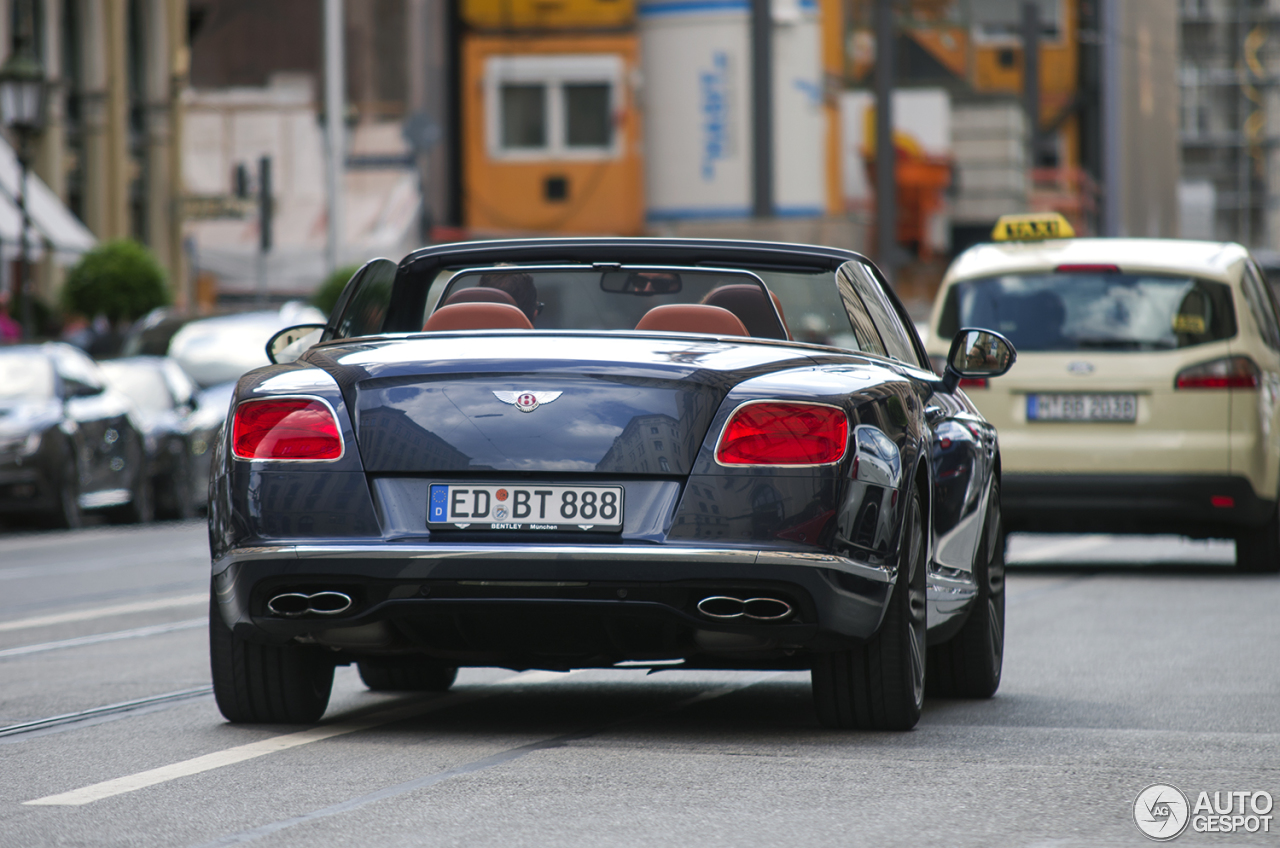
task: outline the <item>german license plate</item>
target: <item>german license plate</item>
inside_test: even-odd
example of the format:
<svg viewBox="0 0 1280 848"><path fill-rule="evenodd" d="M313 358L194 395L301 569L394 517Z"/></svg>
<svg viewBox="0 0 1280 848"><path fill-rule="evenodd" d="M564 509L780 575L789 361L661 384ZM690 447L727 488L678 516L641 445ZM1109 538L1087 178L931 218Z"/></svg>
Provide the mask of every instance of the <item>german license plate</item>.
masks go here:
<svg viewBox="0 0 1280 848"><path fill-rule="evenodd" d="M594 486L484 485L431 484L429 492L427 522L429 527L443 528L501 530L619 531L623 522L623 488Z"/></svg>
<svg viewBox="0 0 1280 848"><path fill-rule="evenodd" d="M1027 419L1031 421L1107 421L1130 422L1136 421L1136 394L1030 394L1027 399Z"/></svg>

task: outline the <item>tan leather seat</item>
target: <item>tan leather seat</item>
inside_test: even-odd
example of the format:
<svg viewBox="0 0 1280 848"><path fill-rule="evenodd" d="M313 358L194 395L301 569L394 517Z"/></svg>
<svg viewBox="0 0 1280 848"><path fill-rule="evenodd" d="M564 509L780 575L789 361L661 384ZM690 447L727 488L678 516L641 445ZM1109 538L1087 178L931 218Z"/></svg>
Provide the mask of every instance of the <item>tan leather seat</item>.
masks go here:
<svg viewBox="0 0 1280 848"><path fill-rule="evenodd" d="M451 304L439 307L427 320L422 329L427 332L468 330L507 329L532 330L533 326L524 313L515 306L502 303L476 302Z"/></svg>
<svg viewBox="0 0 1280 848"><path fill-rule="evenodd" d="M729 310L717 306L701 305L670 304L651 308L636 325L635 330L693 333L734 336L749 336L743 322Z"/></svg>
<svg viewBox="0 0 1280 848"><path fill-rule="evenodd" d="M500 289L488 287L478 286L458 290L450 294L443 305L451 305L461 303L485 302L494 303L502 303L513 306L517 306L516 302L510 294Z"/></svg>
<svg viewBox="0 0 1280 848"><path fill-rule="evenodd" d="M701 300L702 304L721 307L728 310L738 317L753 337L781 339L788 338L785 322L780 322L764 292L759 286L747 283L723 285L712 290Z"/></svg>

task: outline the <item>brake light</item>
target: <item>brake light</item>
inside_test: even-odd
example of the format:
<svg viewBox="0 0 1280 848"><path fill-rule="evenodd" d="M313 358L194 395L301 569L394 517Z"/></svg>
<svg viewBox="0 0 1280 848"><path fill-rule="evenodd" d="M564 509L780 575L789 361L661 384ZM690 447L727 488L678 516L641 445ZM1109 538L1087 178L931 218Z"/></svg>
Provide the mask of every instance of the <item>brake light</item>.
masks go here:
<svg viewBox="0 0 1280 848"><path fill-rule="evenodd" d="M724 430L716 450L717 462L727 465L816 465L836 463L843 458L847 448L849 429L848 418L842 409L817 404L767 401L746 404L734 412Z"/></svg>
<svg viewBox="0 0 1280 848"><path fill-rule="evenodd" d="M1054 267L1055 273L1121 273L1121 269L1117 266L1112 264L1065 264Z"/></svg>
<svg viewBox="0 0 1280 848"><path fill-rule="evenodd" d="M298 398L270 398L243 402L236 408L233 419L232 440L233 456L245 460L332 460L342 457L343 445L335 416L326 404L316 399Z"/></svg>
<svg viewBox="0 0 1280 848"><path fill-rule="evenodd" d="M972 389L976 388L983 389L988 388L989 384L988 378L963 378L959 380L958 385L961 388L968 388Z"/></svg>
<svg viewBox="0 0 1280 848"><path fill-rule="evenodd" d="M1250 358L1241 356L1236 356L1214 360L1189 367L1178 373L1175 379L1175 389L1256 389L1260 383L1260 369Z"/></svg>

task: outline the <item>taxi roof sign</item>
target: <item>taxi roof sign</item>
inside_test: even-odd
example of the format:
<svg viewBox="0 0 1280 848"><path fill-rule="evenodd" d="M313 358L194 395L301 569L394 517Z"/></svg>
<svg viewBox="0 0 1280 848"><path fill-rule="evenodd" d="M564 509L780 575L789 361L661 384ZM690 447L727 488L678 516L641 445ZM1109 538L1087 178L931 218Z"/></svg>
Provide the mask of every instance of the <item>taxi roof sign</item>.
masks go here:
<svg viewBox="0 0 1280 848"><path fill-rule="evenodd" d="M992 232L992 241L1034 241L1051 239L1074 238L1075 231L1063 215L1054 212L1013 215L1006 215L999 218Z"/></svg>

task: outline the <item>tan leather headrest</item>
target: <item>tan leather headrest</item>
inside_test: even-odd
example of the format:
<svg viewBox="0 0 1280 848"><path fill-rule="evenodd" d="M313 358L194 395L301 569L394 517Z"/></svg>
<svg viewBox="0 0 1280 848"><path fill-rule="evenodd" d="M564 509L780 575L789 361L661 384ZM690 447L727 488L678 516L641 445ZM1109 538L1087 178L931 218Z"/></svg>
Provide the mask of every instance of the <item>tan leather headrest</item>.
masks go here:
<svg viewBox="0 0 1280 848"><path fill-rule="evenodd" d="M636 325L635 330L695 333L735 336L750 336L740 319L728 310L717 306L670 304L655 307L647 312Z"/></svg>
<svg viewBox="0 0 1280 848"><path fill-rule="evenodd" d="M700 302L705 305L717 306L727 309L741 320L751 336L761 338L787 338L785 325L774 315L774 308L766 297L766 293L759 285L749 284L725 284L712 290Z"/></svg>
<svg viewBox="0 0 1280 848"><path fill-rule="evenodd" d="M788 341L794 338L787 323L782 304L776 292L770 291L769 293L787 336Z"/></svg>
<svg viewBox="0 0 1280 848"><path fill-rule="evenodd" d="M517 306L513 297L505 291L495 288L479 286L461 289L450 294L443 305L451 305L459 303L487 302L492 303L502 303L513 306Z"/></svg>
<svg viewBox="0 0 1280 848"><path fill-rule="evenodd" d="M533 326L524 313L515 306L502 303L477 302L450 304L439 307L428 319L422 329L427 332L444 331L498 329L511 329L532 330Z"/></svg>

